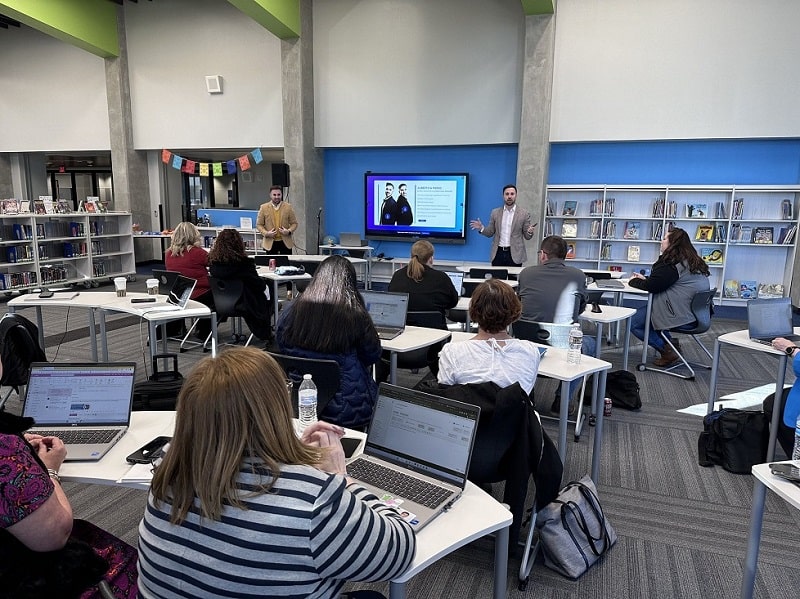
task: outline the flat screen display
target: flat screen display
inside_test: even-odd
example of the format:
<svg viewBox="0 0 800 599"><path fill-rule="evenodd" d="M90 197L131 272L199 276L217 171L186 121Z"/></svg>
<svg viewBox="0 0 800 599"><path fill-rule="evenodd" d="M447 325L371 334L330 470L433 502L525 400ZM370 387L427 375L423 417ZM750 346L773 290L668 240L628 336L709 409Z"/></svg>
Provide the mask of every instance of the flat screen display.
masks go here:
<svg viewBox="0 0 800 599"><path fill-rule="evenodd" d="M442 243L462 244L466 242L468 181L468 173L452 173L448 174L378 173L366 172L365 177L365 239L400 241L426 239Z"/></svg>

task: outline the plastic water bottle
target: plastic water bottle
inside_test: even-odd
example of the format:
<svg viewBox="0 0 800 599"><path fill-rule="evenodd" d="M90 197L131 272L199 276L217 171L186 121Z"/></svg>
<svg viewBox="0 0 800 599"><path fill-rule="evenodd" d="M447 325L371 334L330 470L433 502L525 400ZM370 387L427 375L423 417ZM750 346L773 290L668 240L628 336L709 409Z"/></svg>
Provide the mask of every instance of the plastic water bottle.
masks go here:
<svg viewBox="0 0 800 599"><path fill-rule="evenodd" d="M298 412L301 431L318 420L316 411L317 405L317 388L312 379L311 374L304 374L303 379L298 392Z"/></svg>
<svg viewBox="0 0 800 599"><path fill-rule="evenodd" d="M581 352L583 336L580 323L575 323L569 333L567 359L568 364L579 364L581 359Z"/></svg>
<svg viewBox="0 0 800 599"><path fill-rule="evenodd" d="M792 457L793 460L800 460L800 414L796 422L795 435L794 445Z"/></svg>

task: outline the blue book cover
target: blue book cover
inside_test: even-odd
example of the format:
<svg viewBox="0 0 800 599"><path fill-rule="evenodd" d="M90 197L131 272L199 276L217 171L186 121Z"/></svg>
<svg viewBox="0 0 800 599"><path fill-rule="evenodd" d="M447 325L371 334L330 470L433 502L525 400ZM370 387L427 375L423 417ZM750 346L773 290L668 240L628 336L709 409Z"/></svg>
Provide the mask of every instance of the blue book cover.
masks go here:
<svg viewBox="0 0 800 599"><path fill-rule="evenodd" d="M757 296L757 282L749 280L739 280L739 297L743 299L755 299Z"/></svg>

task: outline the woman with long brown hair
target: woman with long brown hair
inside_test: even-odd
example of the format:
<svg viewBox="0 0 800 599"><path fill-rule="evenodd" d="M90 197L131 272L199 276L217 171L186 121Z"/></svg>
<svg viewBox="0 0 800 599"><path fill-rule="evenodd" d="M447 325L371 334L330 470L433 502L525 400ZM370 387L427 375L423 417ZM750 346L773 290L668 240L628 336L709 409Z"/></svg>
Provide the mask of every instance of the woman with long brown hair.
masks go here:
<svg viewBox="0 0 800 599"><path fill-rule="evenodd" d="M674 228L664 235L661 242L661 255L653 265L649 277L635 272L629 282L631 287L648 291L653 295L648 344L659 352L662 356L653 362L658 366L669 366L679 359L678 355L664 340L658 332L686 325L692 327L696 321L691 309L692 299L697 292L709 290L709 268L697 252L685 230L678 228ZM646 320L646 306L642 306L632 317L630 327L632 332L638 339L643 339ZM669 332L664 333L669 337Z"/></svg>
<svg viewBox="0 0 800 599"><path fill-rule="evenodd" d="M393 579L407 569L416 550L413 531L396 510L381 503L378 498L346 476L341 428L321 421L307 427L299 439L293 427L292 409L282 370L268 354L255 348L231 348L215 358L204 358L187 377L178 400L174 436L162 462L155 470L148 502L139 530L140 597L288 597L335 598L346 581L373 581Z"/></svg>

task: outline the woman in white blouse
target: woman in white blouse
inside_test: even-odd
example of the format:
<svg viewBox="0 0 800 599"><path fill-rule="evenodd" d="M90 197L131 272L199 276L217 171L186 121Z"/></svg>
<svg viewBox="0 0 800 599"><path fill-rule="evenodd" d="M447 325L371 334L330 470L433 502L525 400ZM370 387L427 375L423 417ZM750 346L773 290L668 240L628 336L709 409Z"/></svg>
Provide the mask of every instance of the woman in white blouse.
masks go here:
<svg viewBox="0 0 800 599"><path fill-rule="evenodd" d="M489 279L479 285L472 295L470 305L470 319L478 324L479 332L468 341L447 343L440 354L438 380L440 384L455 384L493 382L502 388L517 382L528 394L532 392L539 366L540 355L536 346L531 342L511 337L507 332L508 326L520 318L522 309L520 300L509 285L497 279Z"/></svg>

